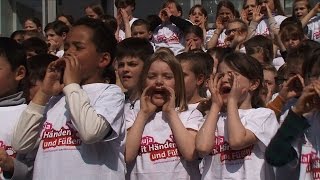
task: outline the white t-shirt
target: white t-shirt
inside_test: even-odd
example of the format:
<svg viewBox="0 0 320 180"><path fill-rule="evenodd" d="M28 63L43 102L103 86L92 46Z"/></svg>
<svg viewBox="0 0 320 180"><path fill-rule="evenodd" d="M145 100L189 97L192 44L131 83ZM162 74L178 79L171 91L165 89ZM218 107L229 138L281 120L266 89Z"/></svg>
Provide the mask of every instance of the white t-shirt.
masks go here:
<svg viewBox="0 0 320 180"><path fill-rule="evenodd" d="M27 105L25 104L21 104L21 105L6 107L0 107L0 148L4 149L6 151L8 155L12 157L16 157L17 153L12 149L11 145L13 133L16 125L19 120L20 114L26 109ZM0 167L0 179L4 179L2 172Z"/></svg>
<svg viewBox="0 0 320 180"><path fill-rule="evenodd" d="M202 179L207 180L229 179L240 180L244 179L249 180L262 180L272 178L274 177L274 173L271 167L265 162L264 157L265 149L276 132L279 126L275 115L272 110L264 108L260 108L256 109L251 109L243 110L239 109L239 116L244 127L254 133L258 140L257 143L241 150L231 150L231 149L227 140L228 136L226 124L228 119L225 113L220 113L215 134L216 138L215 140L216 144L213 149L212 153L204 158L204 171L202 175Z"/></svg>
<svg viewBox="0 0 320 180"><path fill-rule="evenodd" d="M270 31L269 28L270 28L268 24L268 20L267 19L263 19L258 25L255 31L254 35L261 35L266 36L270 35ZM280 27L281 22L285 19L288 17L286 17L281 15L278 15L274 16L274 18L276 22L275 26L278 27Z"/></svg>
<svg viewBox="0 0 320 180"><path fill-rule="evenodd" d="M217 44L217 47L224 47L225 45L225 40L227 36L225 33L226 30L224 29L223 31L219 36ZM206 38L206 43L208 43L214 34L214 33L216 29L212 30L214 29L211 29L207 31Z"/></svg>
<svg viewBox="0 0 320 180"><path fill-rule="evenodd" d="M168 22L169 23L164 23L160 25L155 29L153 34L152 41L154 44L156 50L160 48L160 47L164 47L168 48L173 51L175 55L179 54L183 52L185 47L184 46L184 37L183 33L175 24Z"/></svg>
<svg viewBox="0 0 320 180"><path fill-rule="evenodd" d="M311 126L311 127L306 130L305 133L305 142L302 146L301 154L300 159L300 175L299 179L302 180L320 180L320 136L319 132L320 126L320 113L318 110L317 112L311 113L305 116Z"/></svg>
<svg viewBox="0 0 320 180"><path fill-rule="evenodd" d="M125 39L126 38L125 35L125 31L122 29L120 29L119 32L119 42ZM132 26L133 22L137 20L139 18L135 18L133 17L129 22L130 28Z"/></svg>
<svg viewBox="0 0 320 180"><path fill-rule="evenodd" d="M145 126L141 141L141 147L135 162L128 166L128 172L127 179L134 180L169 180L182 179L186 180L193 179L200 179L199 167L197 161L192 162L188 162L182 158L178 150L170 127L167 121L164 117L162 111L159 111L149 118L150 120ZM200 128L203 118L202 114L197 110L193 109L194 110L189 110L179 113L179 117L186 128L198 131ZM129 111L130 112L125 112L126 124L127 129L132 126L137 116L137 112Z"/></svg>
<svg viewBox="0 0 320 180"><path fill-rule="evenodd" d="M73 125L71 121L72 117L67 105L65 96L61 96L53 97L49 103L40 137L40 143L35 163L33 180L37 180L50 179L54 180L59 179L70 179L85 180L92 179L96 180L115 179L124 179L125 169L123 151L124 153L124 147L123 143L125 130L123 114L124 96L119 87L108 84L99 83L95 84L90 84L82 86L83 89L87 94L90 100L90 104L99 115L103 116L110 125L112 129L112 134L107 137L103 141L91 144L84 144L80 138L77 130Z"/></svg>
<svg viewBox="0 0 320 180"><path fill-rule="evenodd" d="M307 25L308 29L308 38L312 40L316 41L320 43L320 16L316 16L316 17L311 18L311 20L309 21Z"/></svg>

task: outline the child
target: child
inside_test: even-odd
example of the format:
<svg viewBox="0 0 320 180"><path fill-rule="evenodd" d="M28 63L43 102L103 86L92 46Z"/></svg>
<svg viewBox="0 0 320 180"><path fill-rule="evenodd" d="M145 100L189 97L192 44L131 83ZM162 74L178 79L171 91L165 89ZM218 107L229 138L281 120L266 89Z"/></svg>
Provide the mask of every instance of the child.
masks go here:
<svg viewBox="0 0 320 180"><path fill-rule="evenodd" d="M302 23L302 27L305 27L307 24L308 30L308 38L312 40L314 40L320 43L320 16L316 14L320 13L320 2L318 2L310 11L301 21Z"/></svg>
<svg viewBox="0 0 320 180"><path fill-rule="evenodd" d="M203 33L203 39L205 39L208 27L208 21L207 23L208 18L208 14L206 10L202 5L198 4L196 4L190 9L189 14L189 19L193 24L194 25L198 26L202 29Z"/></svg>
<svg viewBox="0 0 320 180"><path fill-rule="evenodd" d="M47 54L48 52L48 46L46 42L41 39L37 37L32 37L28 39L27 39L22 42L22 45L26 51L27 55L27 59L28 59L33 56L43 54Z"/></svg>
<svg viewBox="0 0 320 180"><path fill-rule="evenodd" d="M284 172L282 176L278 175L279 179L288 179L286 178L304 180L319 179L319 161L320 158L319 153L319 130L320 126L319 122L320 116L320 68L320 50L319 48L315 50L310 58L305 59L303 66L303 75L306 85L303 90L302 94L295 105L291 108L282 125L275 136L274 136L266 150L266 154L265 154L267 162L274 166L279 167L282 169L286 166L288 171Z"/></svg>
<svg viewBox="0 0 320 180"><path fill-rule="evenodd" d="M263 64L262 67L263 65L264 82L263 81L265 88L266 86L267 91L266 96L264 99L265 104L266 104L271 100L273 95L278 92L278 88L275 81L276 80L277 72L276 68L273 65L269 64Z"/></svg>
<svg viewBox="0 0 320 180"><path fill-rule="evenodd" d="M28 77L28 83L27 81L28 88L28 92L26 92L27 96L26 95L27 101L28 102L30 102L33 98L36 93L40 87L44 79L48 65L53 61L57 60L58 58L59 57L49 54L40 54L29 58L27 63Z"/></svg>
<svg viewBox="0 0 320 180"><path fill-rule="evenodd" d="M140 97L140 93L138 87L139 81L144 64L153 53L153 48L147 39L135 38L131 37L133 38L128 38L120 42L117 46L117 52L116 56L117 64L117 72L120 79L122 85L126 90L125 112L131 109L139 109L140 105L138 103L136 106L137 101Z"/></svg>
<svg viewBox="0 0 320 180"><path fill-rule="evenodd" d="M266 147L278 128L278 124L275 115L271 110L264 108L260 108L259 93L262 87L263 77L262 68L258 61L247 55L240 53L231 53L224 58L218 67L218 72L214 78L211 78L209 88L211 92L211 97L212 103L210 111L204 124L198 132L196 139L196 148L201 156L204 157L204 171L202 175L202 179L268 179L272 177L272 168L265 163L263 155Z"/></svg>
<svg viewBox="0 0 320 180"><path fill-rule="evenodd" d="M58 20L47 24L44 30L46 35L48 47L49 50L48 53L55 55L59 57L62 57L64 53L64 43L66 38L69 31L69 27L64 23L63 22Z"/></svg>
<svg viewBox="0 0 320 180"><path fill-rule="evenodd" d="M14 31L11 35L10 38L15 40L17 42L21 44L24 40L24 36L25 32L24 30L16 30L18 31Z"/></svg>
<svg viewBox="0 0 320 180"><path fill-rule="evenodd" d="M57 18L54 20L58 21L57 20L64 22L69 28L70 29L71 29L74 22L74 19L72 15L62 14L59 15L55 17Z"/></svg>
<svg viewBox="0 0 320 180"><path fill-rule="evenodd" d="M77 21L74 25L66 41L66 55L62 58L49 64L43 82L38 91L22 115L15 130L13 148L21 152L27 152L35 148L39 145L35 163L33 179L73 179L95 179L99 180L107 178L114 179L124 179L124 174L125 170L123 157L124 123L122 118L124 101L124 96L120 88L114 85L104 83L105 79L104 74L106 69L112 64L116 43L115 37L102 21L89 18L84 18Z"/></svg>
<svg viewBox="0 0 320 180"><path fill-rule="evenodd" d="M142 74L141 84L144 89L140 99L140 112L131 113L133 111L126 112L127 137L126 148L126 161L129 168L127 176L130 180L141 179L199 179L200 175L197 163L191 162L186 162L195 159L196 155L194 143L196 133L203 117L199 111L195 110L188 110L185 95L183 73L179 62L169 53L163 51L155 53L145 65Z"/></svg>
<svg viewBox="0 0 320 180"><path fill-rule="evenodd" d="M186 88L186 96L188 105L192 110L192 108L196 108L200 102L201 101L205 98L206 98L206 82L212 72L213 62L212 58L209 54L205 53L198 52L196 53L190 52L188 53L184 53L177 55L177 59L180 61L184 75L184 81L188 86L188 88Z"/></svg>
<svg viewBox="0 0 320 180"><path fill-rule="evenodd" d="M85 14L88 18L99 19L104 15L104 11L102 6L100 5L102 4L100 4L93 3L85 7Z"/></svg>
<svg viewBox="0 0 320 180"><path fill-rule="evenodd" d="M116 16L118 27L118 38L116 34L116 38L117 37L119 42L125 39L126 38L131 37L131 26L134 21L138 19L134 17L133 16L133 12L135 9L135 0L115 0L115 6L117 9L117 16Z"/></svg>
<svg viewBox="0 0 320 180"><path fill-rule="evenodd" d="M19 155L12 147L12 136L14 132L14 128L18 122L21 113L26 108L25 99L23 96L23 81L26 75L26 54L21 45L12 39L3 37L1 37L0 40L0 118L1 116L0 124L0 179L31 179L33 161L34 157L30 159L25 155Z"/></svg>
<svg viewBox="0 0 320 180"><path fill-rule="evenodd" d="M274 56L273 49L273 45L272 40L264 36L260 35L257 35L244 42L245 49L247 54L253 57L257 60L262 64L272 64L273 56Z"/></svg>
<svg viewBox="0 0 320 180"><path fill-rule="evenodd" d="M152 36L152 31L150 29L150 25L146 20L140 19L136 19L138 20L134 21L131 27L131 33L132 37L135 37L144 38L148 40L150 40Z"/></svg>
<svg viewBox="0 0 320 180"><path fill-rule="evenodd" d="M185 52L187 52L193 50L205 50L204 47L204 38L203 33L200 27L195 25L191 25L193 26L189 26L184 32L186 44L185 42Z"/></svg>
<svg viewBox="0 0 320 180"><path fill-rule="evenodd" d="M42 25L40 19L39 19L36 17L28 17L24 22L24 30L28 31L32 30L30 31L34 30L38 32L42 33Z"/></svg>

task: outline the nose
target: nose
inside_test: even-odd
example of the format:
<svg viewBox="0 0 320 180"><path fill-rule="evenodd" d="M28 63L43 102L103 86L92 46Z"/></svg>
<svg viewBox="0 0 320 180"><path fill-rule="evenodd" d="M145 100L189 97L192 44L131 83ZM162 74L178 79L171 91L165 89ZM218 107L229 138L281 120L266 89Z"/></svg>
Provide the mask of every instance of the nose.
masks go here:
<svg viewBox="0 0 320 180"><path fill-rule="evenodd" d="M164 83L163 78L159 76L157 77L155 82L156 86L162 86Z"/></svg>

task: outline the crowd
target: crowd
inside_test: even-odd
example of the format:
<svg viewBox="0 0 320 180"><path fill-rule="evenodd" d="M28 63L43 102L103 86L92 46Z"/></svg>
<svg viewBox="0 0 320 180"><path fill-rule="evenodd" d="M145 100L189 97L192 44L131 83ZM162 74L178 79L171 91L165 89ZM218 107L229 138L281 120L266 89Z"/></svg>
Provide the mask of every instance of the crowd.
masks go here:
<svg viewBox="0 0 320 180"><path fill-rule="evenodd" d="M279 0L244 0L242 8L239 12L229 0L220 0L217 8L214 28L208 28L208 12L200 3L191 8L187 19L182 19L182 7L174 0L166 0L158 14L148 15L146 19L134 18L135 0L115 0L116 16L106 15L99 4L88 5L84 10L85 17L76 20L70 15L60 15L43 29L39 19L32 17L25 19L24 29L13 32L11 37L0 37L0 180L11 179L54 180L58 179L97 180L103 179L120 180L175 180L179 179L202 180L234 179L259 180L316 180L320 177L320 3L312 4L307 0L293 0L292 14L286 17Z"/></svg>

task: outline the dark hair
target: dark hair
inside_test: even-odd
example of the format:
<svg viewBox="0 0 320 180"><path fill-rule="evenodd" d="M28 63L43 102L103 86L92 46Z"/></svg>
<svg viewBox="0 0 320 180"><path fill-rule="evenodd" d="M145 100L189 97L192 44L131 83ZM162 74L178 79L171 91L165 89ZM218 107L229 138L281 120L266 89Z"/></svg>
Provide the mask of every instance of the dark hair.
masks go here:
<svg viewBox="0 0 320 180"><path fill-rule="evenodd" d="M222 47L214 47L209 49L208 48L207 53L211 55L211 56L215 56L218 59L219 63L221 62L225 55L226 56L228 54L233 52L233 49L229 47L224 48Z"/></svg>
<svg viewBox="0 0 320 180"><path fill-rule="evenodd" d="M45 38L43 34L44 33L39 32L36 30L29 30L25 31L24 37L25 41L27 36L34 37L36 37L40 39L45 40Z"/></svg>
<svg viewBox="0 0 320 180"><path fill-rule="evenodd" d="M63 22L59 20L55 20L57 21L54 21L50 23L47 24L44 30L46 32L50 30L53 30L57 35L62 36L64 32L66 35L69 31L69 27Z"/></svg>
<svg viewBox="0 0 320 180"><path fill-rule="evenodd" d="M224 62L228 66L247 78L251 81L258 80L259 82L259 86L254 90L252 95L251 104L253 108L263 107L264 103L259 96L263 86L263 80L264 80L263 76L263 72L262 65L256 60L252 57L243 53L235 52L234 52L225 56L221 63Z"/></svg>
<svg viewBox="0 0 320 180"><path fill-rule="evenodd" d="M132 6L135 10L135 4L136 6L135 1L136 0L115 0L115 5L117 9L120 8L124 8L128 6Z"/></svg>
<svg viewBox="0 0 320 180"><path fill-rule="evenodd" d="M301 26L298 26L294 24L285 24L287 25L283 27L280 32L281 41L283 42L287 40L285 39L295 38L299 39L301 42L304 38L304 34L303 30Z"/></svg>
<svg viewBox="0 0 320 180"><path fill-rule="evenodd" d="M158 28L158 24L159 26L162 22L161 18L157 15L149 15L146 17L146 21L150 24L150 31L151 31L153 32L156 28L157 26Z"/></svg>
<svg viewBox="0 0 320 180"><path fill-rule="evenodd" d="M264 63L272 64L271 63L271 62L273 59L274 54L273 49L273 45L272 40L262 35L258 35L256 36L255 36L246 41L244 44L246 51L247 54L250 55L254 54L260 51L262 51L264 56Z"/></svg>
<svg viewBox="0 0 320 180"><path fill-rule="evenodd" d="M277 15L280 15L285 16L285 13L281 5L281 4L280 0L273 0L275 8Z"/></svg>
<svg viewBox="0 0 320 180"><path fill-rule="evenodd" d="M105 79L108 84L116 84L116 78L117 80L115 70L113 66L108 66L110 67L107 67L104 73L104 75Z"/></svg>
<svg viewBox="0 0 320 180"><path fill-rule="evenodd" d="M308 13L311 9L312 8L310 3L309 0L295 0L293 1L292 10L292 17L296 17L295 14L295 6L297 2L305 2L306 4L306 6L308 10Z"/></svg>
<svg viewBox="0 0 320 180"><path fill-rule="evenodd" d="M147 29L147 31L152 31L150 30L150 26L149 22L143 19L138 19L134 21L131 26L131 29L137 26L145 26Z"/></svg>
<svg viewBox="0 0 320 180"><path fill-rule="evenodd" d="M115 17L107 14L106 14L101 17L101 18L104 23L111 29L114 34L116 33L117 29L118 26L117 21Z"/></svg>
<svg viewBox="0 0 320 180"><path fill-rule="evenodd" d="M169 4L175 4L176 7L178 12L182 13L181 14L180 16L182 16L183 13L181 5L175 0L166 0L163 4L162 9L166 8Z"/></svg>
<svg viewBox="0 0 320 180"><path fill-rule="evenodd" d="M192 26L188 26L184 31L184 34L185 36L190 33L192 33L199 37L203 42L204 40L203 31L199 26L195 25L190 25Z"/></svg>
<svg viewBox="0 0 320 180"><path fill-rule="evenodd" d="M28 39L23 41L22 44L22 45L26 51L33 51L37 54L46 54L48 51L48 44L47 46L46 42L39 38L35 37L32 37Z"/></svg>
<svg viewBox="0 0 320 180"><path fill-rule="evenodd" d="M198 4L194 5L189 11L189 15L190 15L194 12L196 8L199 8L202 14L206 17L208 17L208 14L206 10L202 5Z"/></svg>
<svg viewBox="0 0 320 180"><path fill-rule="evenodd" d="M317 48L312 50L312 55L311 55L305 59L305 60L302 66L302 72L305 80L308 80L311 76L312 69L316 67L320 68L320 48Z"/></svg>
<svg viewBox="0 0 320 180"><path fill-rule="evenodd" d="M244 10L247 3L248 0L244 0L242 5L243 5L242 7ZM258 5L259 4L259 0L255 0L255 4Z"/></svg>
<svg viewBox="0 0 320 180"><path fill-rule="evenodd" d="M27 20L31 21L36 24L37 28L39 28L39 26L42 30L42 25L40 19L39 19L36 17L29 17L27 18L26 18L24 22L29 21Z"/></svg>
<svg viewBox="0 0 320 180"><path fill-rule="evenodd" d="M20 66L25 66L26 68L26 52L22 46L22 45L18 43L14 40L10 38L4 37L0 37L0 56L5 57L9 63L11 67L11 70L14 71Z"/></svg>
<svg viewBox="0 0 320 180"><path fill-rule="evenodd" d="M227 0L223 0L219 2L217 6L216 17L217 18L219 14L219 10L223 7L225 7L231 10L232 13L235 17L236 15L236 10L233 3L231 1Z"/></svg>
<svg viewBox="0 0 320 180"><path fill-rule="evenodd" d="M116 59L119 60L120 60L125 57L134 57L138 58L144 62L148 61L147 60L154 52L153 48L149 41L147 39L132 37L131 38L127 38L122 41L119 44L118 42L117 48Z"/></svg>
<svg viewBox="0 0 320 180"><path fill-rule="evenodd" d="M29 83L33 84L38 80L43 81L44 78L46 73L47 67L50 63L58 59L58 57L50 54L39 54L29 58L27 62L27 67L29 74L29 78L28 76L29 82Z"/></svg>
<svg viewBox="0 0 320 180"><path fill-rule="evenodd" d="M60 20L57 18L61 17L65 17L72 26L74 22L74 19L72 15L61 14L57 16L56 19L56 20Z"/></svg>
<svg viewBox="0 0 320 180"><path fill-rule="evenodd" d="M99 18L104 15L104 11L102 6L100 5L102 4L93 3L91 4L89 4L89 5L85 7L85 9L89 8L92 9L93 12L97 14Z"/></svg>
<svg viewBox="0 0 320 180"><path fill-rule="evenodd" d="M13 32L10 36L11 39L14 39L15 36L20 35L24 35L25 33L25 31L23 30L17 30Z"/></svg>

